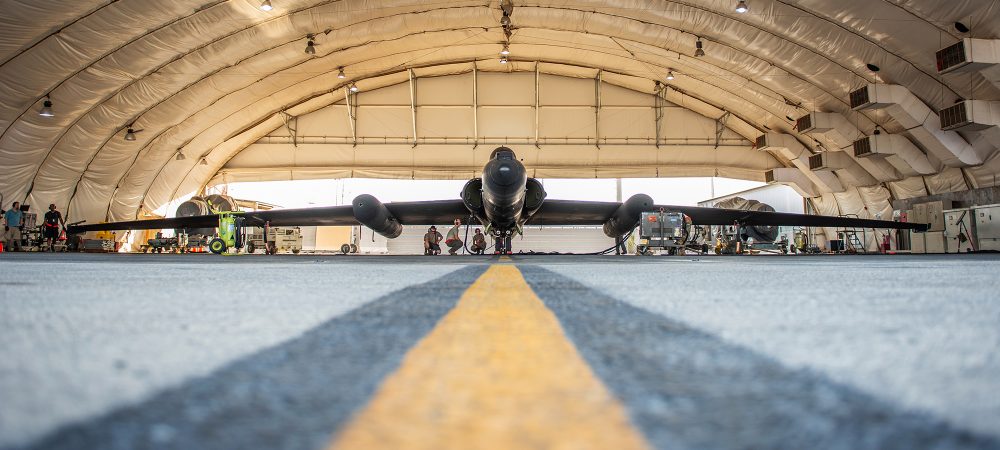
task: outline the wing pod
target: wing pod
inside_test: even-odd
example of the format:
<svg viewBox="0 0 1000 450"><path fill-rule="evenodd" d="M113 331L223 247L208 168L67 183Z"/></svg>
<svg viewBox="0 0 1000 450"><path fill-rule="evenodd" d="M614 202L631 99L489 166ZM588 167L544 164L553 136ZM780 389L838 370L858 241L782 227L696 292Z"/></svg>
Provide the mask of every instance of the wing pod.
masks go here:
<svg viewBox="0 0 1000 450"><path fill-rule="evenodd" d="M398 237L402 232L402 226L397 219L395 219L387 207L372 195L367 194L363 194L358 196L353 200L352 205L353 213L356 220L360 223L368 227L377 233L390 239Z"/></svg>
<svg viewBox="0 0 1000 450"><path fill-rule="evenodd" d="M613 238L621 236L633 229L638 225L643 211L649 211L653 209L653 201L651 197L645 194L636 194L631 197L621 204L608 220L603 224L603 230L606 235Z"/></svg>

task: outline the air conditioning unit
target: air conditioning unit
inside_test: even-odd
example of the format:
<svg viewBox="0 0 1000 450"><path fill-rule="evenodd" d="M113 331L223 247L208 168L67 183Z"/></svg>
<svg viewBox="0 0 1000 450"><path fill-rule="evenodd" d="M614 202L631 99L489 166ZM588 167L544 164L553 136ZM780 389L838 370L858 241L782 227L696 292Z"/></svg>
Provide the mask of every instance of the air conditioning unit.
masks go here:
<svg viewBox="0 0 1000 450"><path fill-rule="evenodd" d="M837 113L812 112L799 118L795 123L795 129L802 133L826 133L827 131L834 130L842 124L844 116Z"/></svg>
<svg viewBox="0 0 1000 450"><path fill-rule="evenodd" d="M1000 41L996 40L966 38L954 44L936 52L936 58L938 73L943 74L954 72L965 72L980 71L992 65L1000 63Z"/></svg>
<svg viewBox="0 0 1000 450"><path fill-rule="evenodd" d="M1000 102L994 102L978 100L966 100L939 111L941 129L948 131L981 131L995 126L1000 125Z"/></svg>
<svg viewBox="0 0 1000 450"><path fill-rule="evenodd" d="M882 158L900 153L899 149L895 148L896 141L891 135L874 135L872 136L867 136L857 140L853 144L853 148L854 156L858 158L874 158L878 157Z"/></svg>
<svg viewBox="0 0 1000 450"><path fill-rule="evenodd" d="M801 133L804 133L813 130L813 114L810 113L797 119L796 124L796 130Z"/></svg>
<svg viewBox="0 0 1000 450"><path fill-rule="evenodd" d="M767 135L765 134L757 137L755 143L755 148L758 150L766 150L768 147L768 142Z"/></svg>
<svg viewBox="0 0 1000 450"><path fill-rule="evenodd" d="M871 104L871 100L873 87L871 84L860 89L851 92L849 96L851 108L855 110L862 109Z"/></svg>
<svg viewBox="0 0 1000 450"><path fill-rule="evenodd" d="M809 157L809 166L810 170L820 170L828 168L826 158L824 153L820 153Z"/></svg>
<svg viewBox="0 0 1000 450"><path fill-rule="evenodd" d="M871 141L870 137L865 137L858 140L853 143L853 148L855 157L863 158L870 157L878 155L873 149L872 141Z"/></svg>

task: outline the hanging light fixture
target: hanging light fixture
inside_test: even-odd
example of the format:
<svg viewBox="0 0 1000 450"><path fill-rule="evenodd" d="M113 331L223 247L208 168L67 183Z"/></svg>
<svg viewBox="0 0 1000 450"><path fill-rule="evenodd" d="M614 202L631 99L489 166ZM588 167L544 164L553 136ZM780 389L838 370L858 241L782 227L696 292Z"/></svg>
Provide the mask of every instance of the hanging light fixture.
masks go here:
<svg viewBox="0 0 1000 450"><path fill-rule="evenodd" d="M674 80L675 78L674 74L673 74L672 70L668 70L668 73L666 77L667 80Z"/></svg>
<svg viewBox="0 0 1000 450"><path fill-rule="evenodd" d="M129 141L135 141L136 137L134 129L130 126L127 130L125 136L124 135L124 140Z"/></svg>
<svg viewBox="0 0 1000 450"><path fill-rule="evenodd" d="M175 158L176 161L182 161L186 159L185 155L179 150Z"/></svg>
<svg viewBox="0 0 1000 450"><path fill-rule="evenodd" d="M38 114L43 117L54 117L54 113L52 109L53 105L52 101L50 99L49 95L45 95L45 100L43 104L43 107L39 110Z"/></svg>
<svg viewBox="0 0 1000 450"><path fill-rule="evenodd" d="M502 49L499 55L506 56L510 55L509 45L508 44L504 44Z"/></svg>
<svg viewBox="0 0 1000 450"><path fill-rule="evenodd" d="M344 72L343 67L339 67L338 70L337 78L340 79L345 79L346 77L346 76Z"/></svg>
<svg viewBox="0 0 1000 450"><path fill-rule="evenodd" d="M741 14L746 13L749 9L746 0L739 0L735 9L736 12Z"/></svg>
<svg viewBox="0 0 1000 450"><path fill-rule="evenodd" d="M501 56L500 60L500 64L508 64L509 61L508 60L507 56Z"/></svg>
<svg viewBox="0 0 1000 450"><path fill-rule="evenodd" d="M360 90L359 89L354 82L351 82L348 88L352 93L356 93Z"/></svg>
<svg viewBox="0 0 1000 450"><path fill-rule="evenodd" d="M264 0L261 4L259 8L264 11L270 11L274 8L273 7L270 0Z"/></svg>
<svg viewBox="0 0 1000 450"><path fill-rule="evenodd" d="M205 166L209 165L207 159L203 157L203 158L200 159L199 164Z"/></svg>
<svg viewBox="0 0 1000 450"><path fill-rule="evenodd" d="M696 43L696 49L694 55L696 57L703 57L705 56L705 52L703 48L703 44L700 38L701 37L698 37Z"/></svg>
<svg viewBox="0 0 1000 450"><path fill-rule="evenodd" d="M305 49L305 53L310 55L314 55L316 54L315 43L313 39L313 34L312 36L311 34L307 36L308 39L307 44Z"/></svg>

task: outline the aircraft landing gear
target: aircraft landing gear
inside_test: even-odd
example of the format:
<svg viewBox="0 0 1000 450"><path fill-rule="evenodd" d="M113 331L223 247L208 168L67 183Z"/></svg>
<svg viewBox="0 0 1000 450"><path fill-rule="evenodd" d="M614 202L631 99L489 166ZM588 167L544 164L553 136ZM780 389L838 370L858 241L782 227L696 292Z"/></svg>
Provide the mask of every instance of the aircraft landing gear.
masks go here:
<svg viewBox="0 0 1000 450"><path fill-rule="evenodd" d="M494 254L499 255L508 255L512 254L511 244L513 232L509 230L505 231L494 232L495 245L496 245Z"/></svg>

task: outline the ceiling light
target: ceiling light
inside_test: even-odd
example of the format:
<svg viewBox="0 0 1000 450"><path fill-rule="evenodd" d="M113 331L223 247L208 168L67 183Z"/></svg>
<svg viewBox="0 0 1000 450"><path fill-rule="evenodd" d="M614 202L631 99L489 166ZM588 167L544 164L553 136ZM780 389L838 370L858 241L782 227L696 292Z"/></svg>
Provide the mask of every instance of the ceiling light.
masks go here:
<svg viewBox="0 0 1000 450"><path fill-rule="evenodd" d="M349 88L350 92L351 92L355 93L359 91L359 89L356 85L354 82L350 83Z"/></svg>
<svg viewBox="0 0 1000 450"><path fill-rule="evenodd" d="M178 161L182 161L186 159L185 155L182 152L178 151L178 152L175 159Z"/></svg>
<svg viewBox="0 0 1000 450"><path fill-rule="evenodd" d="M346 77L345 73L344 72L343 67L339 67L341 68L338 68L338 73L337 78L340 79L345 79Z"/></svg>
<svg viewBox="0 0 1000 450"><path fill-rule="evenodd" d="M125 141L135 141L136 139L135 130L134 132L133 128L129 127L124 137Z"/></svg>
<svg viewBox="0 0 1000 450"><path fill-rule="evenodd" d="M674 74L673 74L672 70L670 70L667 75L666 78L668 80L674 80L675 78Z"/></svg>
<svg viewBox="0 0 1000 450"><path fill-rule="evenodd" d="M705 56L705 52L703 48L703 44L699 37L696 42L696 49L694 55L696 57L703 57Z"/></svg>
<svg viewBox="0 0 1000 450"><path fill-rule="evenodd" d="M207 159L203 157L203 158L200 159L199 164L202 165L207 166L208 164L208 163Z"/></svg>
<svg viewBox="0 0 1000 450"><path fill-rule="evenodd" d="M39 111L38 115L45 117L54 117L54 113L52 109L53 104L50 99L48 95L46 95L45 100L42 107Z"/></svg>
<svg viewBox="0 0 1000 450"><path fill-rule="evenodd" d="M503 48L500 53L500 55L505 56L511 55L510 54L509 46L508 44L504 44Z"/></svg>
<svg viewBox="0 0 1000 450"><path fill-rule="evenodd" d="M264 11L270 11L274 8L271 4L270 0L264 0L261 4L259 8Z"/></svg>
<svg viewBox="0 0 1000 450"><path fill-rule="evenodd" d="M312 37L310 36L305 49L305 53L310 55L314 55L316 54L315 43L312 39Z"/></svg>
<svg viewBox="0 0 1000 450"><path fill-rule="evenodd" d="M500 64L506 64L508 63L508 59L507 56L501 56L500 60Z"/></svg>
<svg viewBox="0 0 1000 450"><path fill-rule="evenodd" d="M745 0L739 0L735 10L736 12L741 14L746 13L749 9L749 8Z"/></svg>

